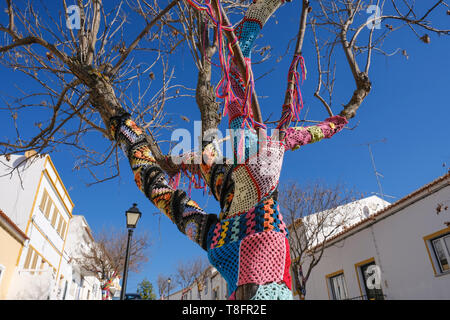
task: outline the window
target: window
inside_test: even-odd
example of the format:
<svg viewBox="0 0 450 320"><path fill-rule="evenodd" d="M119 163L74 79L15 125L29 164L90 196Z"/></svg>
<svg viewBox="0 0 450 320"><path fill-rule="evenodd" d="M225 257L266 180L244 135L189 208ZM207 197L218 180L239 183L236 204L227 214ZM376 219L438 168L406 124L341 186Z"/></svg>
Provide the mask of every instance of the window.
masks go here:
<svg viewBox="0 0 450 320"><path fill-rule="evenodd" d="M53 213L53 218L51 219L54 219L55 215L55 213L57 210L54 204L47 191L47 190L44 189L44 190L41 201L39 207L41 211L45 216L48 219L50 219L51 214L52 210L51 212L52 207L54 208Z"/></svg>
<svg viewBox="0 0 450 320"><path fill-rule="evenodd" d="M450 227L449 227L423 237L428 255L435 275L438 275L450 273Z"/></svg>
<svg viewBox="0 0 450 320"><path fill-rule="evenodd" d="M365 294L363 292L363 298L370 300L384 300L384 296L381 287L381 281L374 283L374 278L380 280L381 275L376 273L380 271L375 262L373 258L368 261L358 264L359 270L357 270L358 274L358 279L360 280L360 288L364 288ZM360 273L361 277L359 277Z"/></svg>
<svg viewBox="0 0 450 320"><path fill-rule="evenodd" d="M30 268L31 269L33 270L36 269L37 265L38 255L35 251L33 257L32 262ZM34 274L34 272L31 273Z"/></svg>
<svg viewBox="0 0 450 320"><path fill-rule="evenodd" d="M60 217L58 222L57 231L60 236L61 234L61 230L63 219L60 215Z"/></svg>
<svg viewBox="0 0 450 320"><path fill-rule="evenodd" d="M27 255L24 262L23 269L31 269L33 270L37 268L38 257L39 257L38 253L30 246L28 249ZM34 274L34 272L31 273Z"/></svg>
<svg viewBox="0 0 450 320"><path fill-rule="evenodd" d="M47 191L44 189L40 205L39 206L40 209L43 213L45 210L47 201L49 198Z"/></svg>
<svg viewBox="0 0 450 320"><path fill-rule="evenodd" d="M450 260L450 233L444 235L434 239L431 242L434 253L439 266L440 272L442 273L450 270L449 262Z"/></svg>
<svg viewBox="0 0 450 320"><path fill-rule="evenodd" d="M98 293L98 289L97 284L94 284L92 290L93 295L94 299L96 297Z"/></svg>
<svg viewBox="0 0 450 320"><path fill-rule="evenodd" d="M40 265L39 270L45 270L46 268L46 261L43 259L41 259L41 261ZM40 271L39 274L42 274Z"/></svg>
<svg viewBox="0 0 450 320"><path fill-rule="evenodd" d="M63 239L67 227L67 223L56 207L49 195L47 191L48 190L44 190L41 201L39 207L41 211L50 222L52 226Z"/></svg>
<svg viewBox="0 0 450 320"><path fill-rule="evenodd" d="M336 300L343 300L348 298L345 282L344 276L343 272L335 275L328 277L329 284L330 294L331 299Z"/></svg>
<svg viewBox="0 0 450 320"><path fill-rule="evenodd" d="M52 219L51 220L51 224L54 229L56 225L56 221L58 217L59 213L59 212L55 206L53 213Z"/></svg>
<svg viewBox="0 0 450 320"><path fill-rule="evenodd" d="M67 224L68 223L64 220L63 220L60 233L61 237L65 238L64 237L66 228Z"/></svg>
<svg viewBox="0 0 450 320"><path fill-rule="evenodd" d="M76 284L76 289L75 300L80 300L80 294L81 288L77 285Z"/></svg>
<svg viewBox="0 0 450 320"><path fill-rule="evenodd" d="M65 301L67 292L68 286L68 282L69 281L65 280L62 298L63 301L64 299Z"/></svg>
<svg viewBox="0 0 450 320"><path fill-rule="evenodd" d="M53 204L51 199L49 197L48 200L46 203L45 210L44 214L47 219L51 218L50 217L50 212L52 205Z"/></svg>
<svg viewBox="0 0 450 320"><path fill-rule="evenodd" d="M27 252L27 256L26 256L24 264L23 269L28 269L30 265L31 257L33 253L33 251L31 247L30 246Z"/></svg>
<svg viewBox="0 0 450 320"><path fill-rule="evenodd" d="M71 284L69 292L72 297L76 296L75 295L76 283L74 279L72 279L72 284Z"/></svg>
<svg viewBox="0 0 450 320"><path fill-rule="evenodd" d="M213 289L212 292L212 300L219 300L218 292L218 290L219 292L218 287L217 287Z"/></svg>

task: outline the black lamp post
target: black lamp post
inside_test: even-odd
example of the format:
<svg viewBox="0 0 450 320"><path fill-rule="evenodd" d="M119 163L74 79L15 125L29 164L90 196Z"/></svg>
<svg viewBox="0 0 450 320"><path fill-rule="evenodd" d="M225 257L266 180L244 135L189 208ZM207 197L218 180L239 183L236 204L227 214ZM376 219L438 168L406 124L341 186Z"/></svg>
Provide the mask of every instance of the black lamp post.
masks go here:
<svg viewBox="0 0 450 320"><path fill-rule="evenodd" d="M137 205L135 202L132 207L126 211L126 219L128 231L128 235L126 255L125 260L122 285L121 294L120 300L124 300L128 273L128 269L129 255L131 240L133 232L133 229L136 227L137 223L141 216L141 213L137 207Z"/></svg>
<svg viewBox="0 0 450 320"><path fill-rule="evenodd" d="M167 291L167 297L169 301L170 297L170 288L171 278L169 277L167 281L168 283L168 291L167 289L168 293Z"/></svg>

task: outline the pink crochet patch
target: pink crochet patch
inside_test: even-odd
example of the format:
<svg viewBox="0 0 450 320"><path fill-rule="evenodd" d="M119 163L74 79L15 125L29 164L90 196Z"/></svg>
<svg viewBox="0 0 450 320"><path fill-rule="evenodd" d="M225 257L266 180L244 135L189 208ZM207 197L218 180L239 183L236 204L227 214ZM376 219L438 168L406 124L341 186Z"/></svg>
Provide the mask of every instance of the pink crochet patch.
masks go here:
<svg viewBox="0 0 450 320"><path fill-rule="evenodd" d="M310 143L311 139L311 135L310 134L306 129L307 128L299 128L291 127L287 129L286 130L285 142L286 150L289 150L295 148L293 147L300 146Z"/></svg>
<svg viewBox="0 0 450 320"><path fill-rule="evenodd" d="M286 150L290 150L303 145L310 143L312 138L310 133L307 129L307 127L291 127L286 129L285 144ZM330 138L336 133L342 130L347 123L348 123L347 119L341 116L333 116L318 124L316 127L320 128L323 134L323 138Z"/></svg>
<svg viewBox="0 0 450 320"><path fill-rule="evenodd" d="M286 249L286 239L284 234L274 231L268 231L255 234L248 236L242 240L240 247L240 259L238 285L250 283L262 284L282 281L285 277Z"/></svg>
<svg viewBox="0 0 450 320"><path fill-rule="evenodd" d="M237 117L241 116L243 115L242 108L239 103L236 99L232 99L227 105L227 110L229 119L229 123L230 122Z"/></svg>
<svg viewBox="0 0 450 320"><path fill-rule="evenodd" d="M286 249L286 253L285 266L283 280L289 289L291 290L292 282L290 271L291 260L290 256L289 243L287 238L285 238Z"/></svg>

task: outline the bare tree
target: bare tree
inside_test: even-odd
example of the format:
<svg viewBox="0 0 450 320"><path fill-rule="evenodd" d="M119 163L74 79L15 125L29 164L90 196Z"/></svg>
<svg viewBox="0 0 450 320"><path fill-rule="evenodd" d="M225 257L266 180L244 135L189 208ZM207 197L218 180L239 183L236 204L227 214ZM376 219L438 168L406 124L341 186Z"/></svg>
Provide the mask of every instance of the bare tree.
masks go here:
<svg viewBox="0 0 450 320"><path fill-rule="evenodd" d="M119 176L119 156L115 141L108 131L109 119L122 110L129 112L146 131L152 152L161 167L171 176L181 170L164 155L157 141L157 131L170 126L164 112L164 106L168 100L183 96L195 96L200 111L203 132L217 127L221 119L218 101L213 89L211 61L218 49L215 25L209 22L204 12L199 12L177 0L170 1L164 8L159 1L116 1L112 8L106 9L102 0L80 0L76 2L80 11L80 30L66 28L71 17L66 0L61 0L62 15L56 15L41 2L39 6L31 2L21 3L11 0L6 0L7 24L0 24L0 30L3 34L0 63L12 70L20 72L35 81L42 90L34 92L24 92L22 97L3 97L3 114L9 116L16 129L17 136L0 142L1 153L7 155L33 149L40 153L50 152L61 146L69 146L78 151L74 169L87 168L96 182ZM405 49L397 48L391 51L383 47L384 40L399 29L409 28L422 42L430 43L430 34L448 35L450 31L433 25L429 19L436 10L448 10L448 5L442 0L426 5L416 5L414 0L399 1L393 0L350 1L322 0L311 3L307 0L302 0L302 9L293 62L293 71L299 66L296 57L301 56L305 35L313 35L317 54L318 83L314 94L324 106L329 114L333 114L333 92L338 64L347 63L357 86L340 114L351 119L372 88L369 73L375 53L390 55L397 53L407 54ZM167 61L176 48L184 43L189 46L198 72L195 91L180 84L172 84L174 74ZM132 13L141 18L146 25L133 41L126 45L127 25ZM240 1L224 1L223 11L225 22L229 22L225 13L240 14L248 7L248 3ZM95 150L90 143L95 131L112 140L105 150ZM150 63L134 63L133 54L138 51L155 53ZM292 97L294 72L290 72L284 105L289 107ZM33 118L33 123L24 123L27 112L43 114ZM367 19L367 8L376 5L377 14ZM159 82L155 80L154 66L162 66L163 74L158 74ZM101 175L94 169L100 166L109 168ZM338 50L343 50L346 61L338 60ZM25 133L23 127L34 127L33 133ZM226 32L227 38L233 40L233 32ZM258 104L254 112L261 114ZM131 94L138 87L138 96ZM267 46L258 49L267 52ZM368 26L371 32L363 32ZM258 101L254 95L254 104Z"/></svg>
<svg viewBox="0 0 450 320"><path fill-rule="evenodd" d="M168 280L172 278L166 276L162 274L159 274L157 280L158 291L160 298L165 297L163 296L169 295L169 285L170 285Z"/></svg>
<svg viewBox="0 0 450 320"><path fill-rule="evenodd" d="M327 185L321 182L316 182L301 186L293 182L284 185L280 193L280 205L284 210L284 216L289 226L289 240L291 247L290 251L295 285L302 300L306 293L306 284L312 271L322 258L327 240L338 232L343 230L353 219L357 203L350 203L357 200L357 194L353 191L340 184L334 185Z"/></svg>
<svg viewBox="0 0 450 320"><path fill-rule="evenodd" d="M126 231L118 231L113 228L108 229L104 229L95 236L95 242L88 247L80 248L79 253L74 259L76 264L80 266L82 270L98 278L101 284L103 290L109 292L109 287L115 279L122 276L124 269L125 260L128 237ZM148 260L148 254L147 250L149 246L148 233L135 234L132 240L130 246L128 266L129 270L136 273L140 272L142 267Z"/></svg>
<svg viewBox="0 0 450 320"><path fill-rule="evenodd" d="M342 1L330 0L322 0L311 2L307 0L303 0L302 17L304 24L299 33L300 37L308 24L312 33L317 54L316 67L318 77L316 89L314 95L331 115L335 103L344 106L340 114L348 118L353 118L356 112L372 89L372 84L370 78L370 72L374 59L374 54L389 56L396 54L402 54L408 58L407 48L385 48L384 41L395 32L406 28L416 35L418 40L425 43L430 43L430 34L443 35L450 35L450 29L443 29L433 25L429 19L435 11L442 13L448 10L448 5L442 0L435 1L425 4L410 0L399 1L395 0L373 0L369 1L355 0ZM347 102L333 101L334 86L338 78L336 69L343 64L349 67L356 87L350 95L351 97ZM341 49L347 59L338 59L337 55Z"/></svg>
<svg viewBox="0 0 450 320"><path fill-rule="evenodd" d="M91 173L95 183L120 175L118 145L122 147L133 168L137 185L155 205L175 222L182 232L189 231L191 236L197 233L193 222L181 214L185 204L192 204L203 228L208 229L215 220L179 191L169 187L168 181L181 171L193 176L199 175L205 167L209 171L222 157L213 157L201 165L191 165L186 162L176 163L163 151L157 133L170 125L163 109L167 101L183 96L194 96L201 114L203 134L210 129L216 129L221 120L211 65L212 57L226 47L233 55L233 64L236 68L236 77L242 81L248 94L248 107L259 126L254 128L258 133L262 131L263 115L252 80L253 73L242 52L228 15L241 14L248 8L259 5L249 1L211 1L206 11L194 8L191 1L173 0L169 1L119 0L106 6L102 0L76 0L80 29L67 28L67 23L72 17L66 1L62 0L58 3L63 13L56 13L42 3L5 0L8 20L1 24L0 62L5 67L22 73L37 84L40 89L33 92L24 92L21 97L4 97L3 114L9 117L17 135L0 142L1 153L5 155L35 149L38 154L51 151L58 147L68 146L77 152L76 169L85 168ZM382 45L389 35L402 28L409 28L422 42L430 43L430 34L448 35L450 31L433 25L430 20L433 13L449 9L443 0L417 5L414 0L367 1L357 0L322 0L313 2L302 0L299 29L283 102L280 120L276 122L282 130L287 129L293 119L291 110L298 99L298 68L303 66L302 50L306 35L312 36L316 45L318 83L315 95L331 117L335 108L333 101L334 85L338 78L334 70L339 60L337 50L343 50L346 58L343 63L347 64L355 83L348 101L338 103L341 115L345 121L352 119L372 88L369 73L375 52L391 55ZM170 55L181 45L188 45L198 70L196 88L192 90L181 84L173 84L173 69L168 63ZM130 40L128 23L144 23L139 34ZM105 138L105 150L99 150L90 143L100 135ZM371 5L375 6L383 13L367 20L366 10ZM147 62L138 62L139 51L151 55ZM120 131L126 123L128 131L138 134L131 137ZM379 22L387 26L381 33L375 32ZM277 9L283 1L266 1ZM33 114L31 123L26 123L24 113ZM106 174L99 176L96 168L107 168ZM234 189L234 181L227 180L226 189ZM163 197L152 190L167 190ZM233 191L222 198L232 199ZM156 76L156 65L163 71ZM34 128L24 132L23 126ZM178 216L172 216L175 207ZM363 32L368 25L371 31ZM268 52L264 46L260 52Z"/></svg>
<svg viewBox="0 0 450 320"><path fill-rule="evenodd" d="M4 97L5 107L2 112L8 113L15 125L17 136L1 143L2 155L34 149L38 153L48 153L62 146L70 146L79 151L78 158L74 164L75 169L88 168L96 183L119 175L117 147L114 140L103 150L93 150L90 140L95 139L95 131L110 139L107 121L117 108L125 109L143 124L143 128L151 132L150 139L157 136L159 130L168 126L163 110L164 104L171 99L192 93L181 85L170 85L174 74L167 64L167 54L178 45L172 41L177 37L167 30L171 20L169 12L179 1L173 1L161 9L156 0L152 3L139 1L135 4L125 1L117 1L108 12L101 0L81 0L76 2L79 10L80 26L78 30L67 27L70 12L65 0L58 2L64 15L56 15L42 3L7 1L7 9L9 20L8 26L0 25L0 31L3 35L0 62L6 67L23 74L35 81L41 91L23 93L23 97ZM140 16L145 25L142 31L131 43L126 45L126 27L133 12ZM156 52L149 63L142 62L134 63L130 53L138 50ZM34 123L25 123L28 112L42 112L46 116L33 118ZM105 176L98 178L94 168L106 165L110 169ZM34 126L32 135L23 132L23 127ZM156 78L154 68L157 64L161 71ZM105 112L97 112L95 105L102 106ZM155 154L161 156L161 152L155 150Z"/></svg>
<svg viewBox="0 0 450 320"><path fill-rule="evenodd" d="M175 280L178 285L183 289L187 288L195 283L198 287L200 293L201 291L200 289L203 284L204 280L202 276L205 270L209 265L208 261L203 257L197 257L184 261L180 261L177 266L176 271Z"/></svg>

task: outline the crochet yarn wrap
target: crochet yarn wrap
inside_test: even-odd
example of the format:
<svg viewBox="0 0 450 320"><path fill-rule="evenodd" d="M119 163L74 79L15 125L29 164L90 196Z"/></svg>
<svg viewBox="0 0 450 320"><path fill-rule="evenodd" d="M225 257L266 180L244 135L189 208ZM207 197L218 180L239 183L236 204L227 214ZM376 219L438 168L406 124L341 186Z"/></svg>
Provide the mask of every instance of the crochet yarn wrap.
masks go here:
<svg viewBox="0 0 450 320"><path fill-rule="evenodd" d="M110 119L110 131L129 160L136 184L149 200L157 207L190 239L207 251L209 260L225 279L228 286L228 298L233 299L239 286L253 284L258 286L254 299L292 299L288 232L277 202L277 188L285 152L332 136L343 129L348 120L339 116L331 117L315 126L286 128L283 141L265 135L265 127L261 131L263 136L257 136L248 107L249 88L253 87L253 82L242 78L234 64L233 59L229 59L230 65L224 67L231 72L225 96L225 108L228 113L233 149L233 159L224 159L220 152L216 141L206 142L202 145L200 164L190 161L198 155L193 152L179 156L181 171L200 176L221 206L220 216L207 213L183 191L176 188L175 184L171 184L153 156L144 132L125 112ZM269 17L284 1L280 0L259 0L252 3L243 19L234 30L249 67L251 47L259 32ZM209 6L188 0L196 9L207 10Z"/></svg>
<svg viewBox="0 0 450 320"><path fill-rule="evenodd" d="M196 202L189 198L184 191L173 189L169 184L163 172L152 155L149 144L143 131L131 118L130 114L124 112L121 116L110 118L110 132L129 159L129 162L134 175L135 182L138 187L154 205L162 211L171 221L175 223L180 231L188 236L188 238L197 243L206 250L206 236L210 226L217 222L217 215L205 213Z"/></svg>

